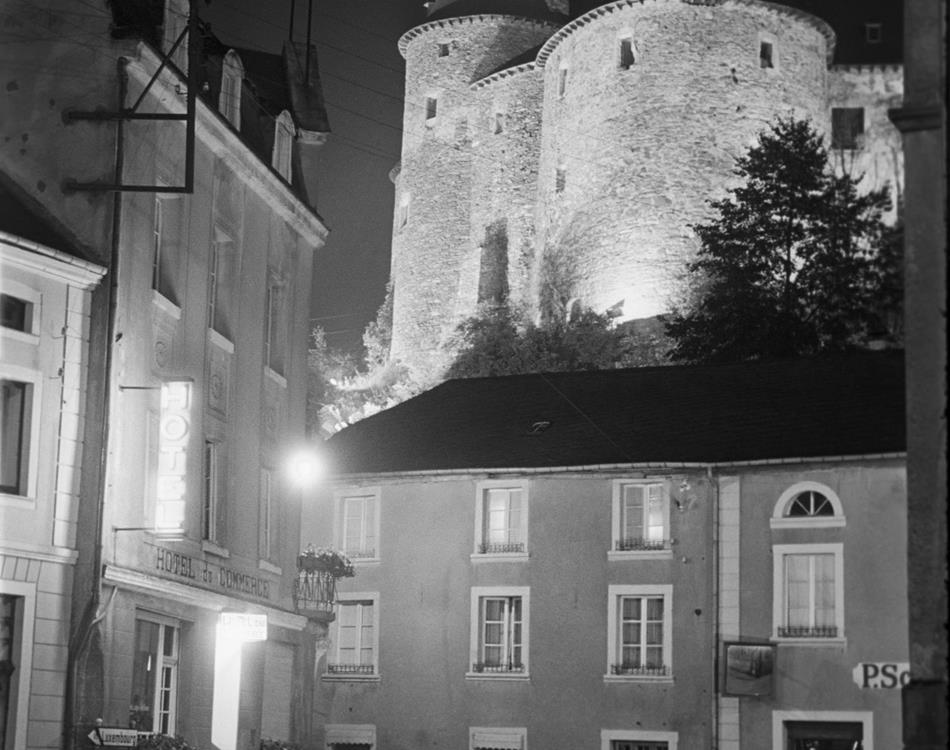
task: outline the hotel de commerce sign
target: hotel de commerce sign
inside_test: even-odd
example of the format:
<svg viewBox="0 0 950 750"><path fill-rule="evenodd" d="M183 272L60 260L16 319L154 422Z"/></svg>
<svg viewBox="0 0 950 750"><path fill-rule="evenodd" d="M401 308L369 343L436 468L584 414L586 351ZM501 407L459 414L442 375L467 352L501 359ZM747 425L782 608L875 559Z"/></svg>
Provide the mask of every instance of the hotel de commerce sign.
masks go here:
<svg viewBox="0 0 950 750"><path fill-rule="evenodd" d="M164 577L175 579L183 579L206 588L216 589L228 594L243 594L265 600L271 599L271 582L250 574L191 557L163 547L155 547L155 569Z"/></svg>

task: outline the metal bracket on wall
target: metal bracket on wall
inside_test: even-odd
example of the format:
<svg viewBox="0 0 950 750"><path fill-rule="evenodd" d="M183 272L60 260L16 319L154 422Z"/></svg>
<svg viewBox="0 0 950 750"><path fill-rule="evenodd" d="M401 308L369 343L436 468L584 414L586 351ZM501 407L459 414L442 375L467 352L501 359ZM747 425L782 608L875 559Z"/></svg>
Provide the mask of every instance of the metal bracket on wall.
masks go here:
<svg viewBox="0 0 950 750"><path fill-rule="evenodd" d="M160 64L133 105L129 108L118 111L68 111L64 113L64 121L68 124L79 121L117 122L117 151L121 153L123 133L122 123L132 121L182 121L186 123L185 158L185 184L177 186L115 183L97 181L93 182L82 182L71 179L64 180L63 188L67 191L91 191L177 193L194 193L195 123L199 39L197 14L195 0L191 0L188 23L169 50L162 56ZM163 70L171 65L171 57L187 36L188 40L188 62L186 112L182 114L137 112L138 108Z"/></svg>

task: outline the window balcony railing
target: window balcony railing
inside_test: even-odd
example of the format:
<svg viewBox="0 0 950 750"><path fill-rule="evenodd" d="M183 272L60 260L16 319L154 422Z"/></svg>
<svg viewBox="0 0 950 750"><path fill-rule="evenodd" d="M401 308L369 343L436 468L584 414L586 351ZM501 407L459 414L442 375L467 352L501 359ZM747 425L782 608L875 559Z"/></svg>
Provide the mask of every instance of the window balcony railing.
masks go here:
<svg viewBox="0 0 950 750"><path fill-rule="evenodd" d="M490 543L484 542L479 545L479 554L486 554L513 553L523 553L525 550L525 545L523 542L503 543Z"/></svg>
<svg viewBox="0 0 950 750"><path fill-rule="evenodd" d="M499 673L521 673L525 672L525 665L518 663L494 664L490 664L482 662L475 662L472 667L472 671L478 673L486 673L490 674Z"/></svg>
<svg viewBox="0 0 950 750"><path fill-rule="evenodd" d="M785 638L837 638L839 629L835 626L778 626L778 636Z"/></svg>
<svg viewBox="0 0 950 750"><path fill-rule="evenodd" d="M369 665L359 664L327 664L327 672L331 674L356 675L375 675L375 666L370 664Z"/></svg>
<svg viewBox="0 0 950 750"><path fill-rule="evenodd" d="M670 672L669 668L665 665L655 666L650 666L636 665L620 663L621 664L612 664L610 668L611 674L622 676L636 676L659 677L669 676Z"/></svg>
<svg viewBox="0 0 950 750"><path fill-rule="evenodd" d="M615 540L615 551L658 551L668 549L670 545L670 540L664 539L647 539L640 537L627 537Z"/></svg>

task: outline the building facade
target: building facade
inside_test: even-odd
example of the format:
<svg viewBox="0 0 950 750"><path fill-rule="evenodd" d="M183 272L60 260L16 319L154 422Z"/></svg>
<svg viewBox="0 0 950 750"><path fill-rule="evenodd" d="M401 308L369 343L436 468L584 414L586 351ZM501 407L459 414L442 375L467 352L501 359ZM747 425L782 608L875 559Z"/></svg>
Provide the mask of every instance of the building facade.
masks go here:
<svg viewBox="0 0 950 750"><path fill-rule="evenodd" d="M227 48L189 14L189 2L136 3L52 4L38 15L28 3L4 3L8 35L0 63L8 80L8 126L22 133L20 150L5 149L0 164L6 181L110 271L91 304L92 346L98 357L89 379L90 419L83 424L86 443L74 529L76 576L62 609L73 616L58 691L66 710L50 716L67 747L85 747L95 729L180 735L193 745L256 749L262 739L304 742L308 737L313 645L324 624L296 613L294 598L300 494L285 472L288 461L305 440L306 358L313 253L323 245L327 231L307 192L315 153L328 132L314 53L290 42L279 56ZM17 29L40 41L18 49ZM50 746L38 739L15 747Z"/></svg>
<svg viewBox="0 0 950 750"><path fill-rule="evenodd" d="M862 34L860 49L836 56L836 34L828 23L795 7L755 2L691 3L678 0L622 1L568 10L566 3L524 2L499 10L499 3L442 2L431 4L429 21L408 31L398 43L407 65L402 161L393 174L396 194L392 249L393 319L392 356L405 362L419 377L438 376L449 353L443 350L460 319L475 313L479 304L506 300L534 315L563 314L579 304L626 319L643 319L669 311L683 290L684 267L699 245L691 226L710 217L707 201L720 198L735 184L734 164L777 117L807 118L827 139L836 166L864 176L864 188L891 186L895 200L902 191L901 138L886 116L902 100L901 66L881 63L882 24L848 19Z"/></svg>
<svg viewBox="0 0 950 750"><path fill-rule="evenodd" d="M0 304L3 308L0 329L0 372L2 379L0 450L0 608L0 748L53 747L61 740L70 625L70 604L77 553L81 466L84 448L83 426L88 418L85 401L89 351L91 291L99 282L106 269L64 251L0 230Z"/></svg>
<svg viewBox="0 0 950 750"><path fill-rule="evenodd" d="M902 358L875 353L850 359L544 374L451 381L340 431L326 443L333 474L304 516L302 541L341 548L354 562L357 575L339 585L335 620L318 658L314 711L324 722L324 745L407 748L422 744L517 750L541 743L609 750L693 748L819 750L891 748L900 738L900 686L906 679L905 490L903 448ZM837 428L815 435L833 403Z"/></svg>

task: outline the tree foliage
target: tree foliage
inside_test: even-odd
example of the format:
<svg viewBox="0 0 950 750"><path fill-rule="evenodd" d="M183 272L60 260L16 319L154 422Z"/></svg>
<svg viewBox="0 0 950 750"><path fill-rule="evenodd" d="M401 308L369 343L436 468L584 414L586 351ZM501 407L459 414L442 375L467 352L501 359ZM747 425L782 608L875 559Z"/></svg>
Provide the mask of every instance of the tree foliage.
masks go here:
<svg viewBox="0 0 950 750"><path fill-rule="evenodd" d="M677 360L715 362L814 354L865 345L889 326L893 330L894 306L899 304L900 271L899 240L882 218L891 204L886 189L859 194L857 178L833 172L821 137L806 121L780 119L761 135L758 144L737 161L735 173L743 182L727 198L709 203L718 215L708 223L693 226L702 244L696 259L689 264L690 296L669 318L666 331L676 343L670 355Z"/></svg>
<svg viewBox="0 0 950 750"><path fill-rule="evenodd" d="M537 325L518 310L502 305L487 308L462 322L450 346L458 351L445 376L451 378L478 377L543 372L594 370L662 363L662 334L654 333L652 337L623 324L617 326L610 317L587 309L578 311L568 318L551 319Z"/></svg>

